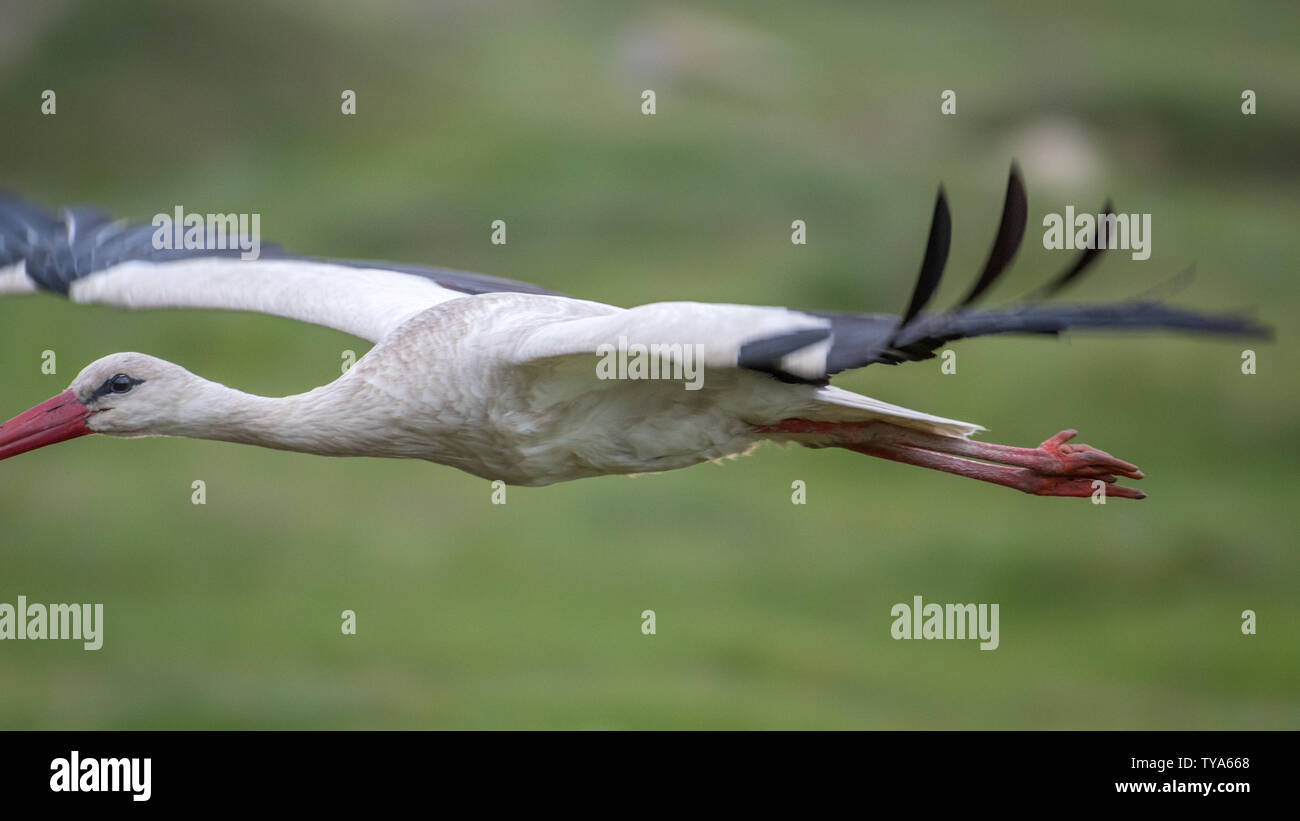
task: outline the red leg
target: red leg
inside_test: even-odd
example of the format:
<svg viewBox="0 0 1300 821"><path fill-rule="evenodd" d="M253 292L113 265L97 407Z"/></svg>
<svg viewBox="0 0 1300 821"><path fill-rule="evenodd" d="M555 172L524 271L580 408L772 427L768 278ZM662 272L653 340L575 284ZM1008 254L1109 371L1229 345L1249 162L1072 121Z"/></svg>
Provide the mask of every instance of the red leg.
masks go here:
<svg viewBox="0 0 1300 821"><path fill-rule="evenodd" d="M1066 444L1077 433L1072 430L1062 431L1035 448L1013 447L938 435L882 422L848 423L829 423L787 418L778 424L759 428L764 433L826 437L826 445L841 447L866 454L947 472L1001 485L1037 495L1089 497L1094 493L1093 481L1100 480L1107 484L1106 495L1142 500L1146 493L1115 484L1116 474L1135 479L1144 478L1136 466L1089 446Z"/></svg>

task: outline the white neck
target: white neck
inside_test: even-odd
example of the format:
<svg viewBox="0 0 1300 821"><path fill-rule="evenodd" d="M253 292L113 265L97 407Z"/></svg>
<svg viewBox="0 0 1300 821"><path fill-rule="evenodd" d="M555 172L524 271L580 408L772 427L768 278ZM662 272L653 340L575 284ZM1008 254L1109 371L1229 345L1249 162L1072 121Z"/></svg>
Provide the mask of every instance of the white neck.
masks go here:
<svg viewBox="0 0 1300 821"><path fill-rule="evenodd" d="M161 425L157 433L256 445L270 448L333 456L384 455L382 428L391 421L371 399L372 393L363 381L344 377L305 393L277 398L252 395L198 377L172 420Z"/></svg>

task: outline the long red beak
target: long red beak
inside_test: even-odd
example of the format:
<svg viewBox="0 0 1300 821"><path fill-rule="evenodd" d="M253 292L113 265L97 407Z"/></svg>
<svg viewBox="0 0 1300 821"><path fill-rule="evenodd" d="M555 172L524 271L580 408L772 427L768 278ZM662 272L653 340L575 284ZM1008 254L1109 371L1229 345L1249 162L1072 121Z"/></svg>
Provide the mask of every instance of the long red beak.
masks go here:
<svg viewBox="0 0 1300 821"><path fill-rule="evenodd" d="M0 425L0 460L51 444L92 433L85 423L91 411L79 401L73 391L68 390L45 401Z"/></svg>

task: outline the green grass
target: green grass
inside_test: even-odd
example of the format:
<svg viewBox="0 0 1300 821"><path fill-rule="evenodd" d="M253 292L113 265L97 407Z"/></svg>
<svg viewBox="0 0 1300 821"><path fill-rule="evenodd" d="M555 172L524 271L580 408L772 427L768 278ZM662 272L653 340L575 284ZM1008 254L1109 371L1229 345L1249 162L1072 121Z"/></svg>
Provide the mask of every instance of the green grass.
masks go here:
<svg viewBox="0 0 1300 821"><path fill-rule="evenodd" d="M986 254L1014 145L1049 118L1073 121L1098 159L1097 171L1065 184L1024 156L1032 209L1026 244L998 298L1019 295L1065 263L1038 242L1042 214L1115 197L1119 208L1153 213L1155 254L1144 264L1114 253L1076 296L1099 300L1137 294L1196 262L1197 280L1177 299L1196 308L1253 307L1280 335L1257 349L1259 374L1240 374L1241 343L1158 337L982 340L959 345L956 376L927 363L847 374L837 385L989 426L989 440L1031 445L1061 428L1144 467L1149 498L1138 504L1042 499L844 452L765 448L739 461L635 479L615 477L510 492L507 506L492 506L488 483L437 465L326 459L197 441L84 439L0 464L0 600L103 601L105 648L90 654L72 642L0 642L0 728L511 727L662 728L1300 728L1295 480L1297 375L1292 338L1300 208L1294 149L1300 129L1299 19L1282 4L1089 4L1059 14L1022 6L745 3L668 8L576 2L516 6L235 3L198 7L80 2L40 23L15 19L32 48L0 50L0 184L52 205L90 201L137 220L174 207L260 212L266 237L305 253L424 262L535 281L567 293L624 304L679 298L881 312L902 307L919 261L934 186L947 182L956 232L943 303L959 297ZM307 389L337 375L341 351L364 342L289 320L214 312L130 313L39 296L0 302L1 417L62 390L84 364L118 349L152 352L226 384L275 396ZM928 601L999 602L1002 646L891 640L889 608L920 593ZM337 113L342 88L358 90L358 117ZM509 245L489 245L489 222L508 220ZM1241 88L1259 92L1259 115L1239 114ZM938 115L942 89L958 91L958 116ZM810 245L789 245L793 218L808 221ZM656 88L659 114L639 114L641 89ZM58 91L58 115L39 115L43 88ZM341 610L358 612L358 636L340 635ZM1259 635L1240 635L1243 609L1258 612ZM808 483L808 505L789 504L794 479ZM658 635L639 633L645 608L657 610ZM58 375L39 372L44 349L58 352ZM190 505L192 480L207 482L207 505Z"/></svg>

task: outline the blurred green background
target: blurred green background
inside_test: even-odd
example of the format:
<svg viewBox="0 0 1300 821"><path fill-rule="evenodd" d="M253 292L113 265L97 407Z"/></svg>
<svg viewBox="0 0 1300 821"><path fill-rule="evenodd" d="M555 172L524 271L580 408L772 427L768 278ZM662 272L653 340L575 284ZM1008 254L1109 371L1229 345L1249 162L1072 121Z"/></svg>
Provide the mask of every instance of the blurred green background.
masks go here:
<svg viewBox="0 0 1300 821"><path fill-rule="evenodd" d="M1153 257L1142 263L1115 252L1071 298L1125 299L1196 263L1197 279L1177 300L1198 308L1254 308L1280 337L1258 345L1258 375L1240 373L1241 343L1166 336L980 340L958 344L956 376L932 362L846 374L837 385L988 426L987 440L1032 445L1064 427L1147 471L1145 503L1045 499L841 451L765 448L740 461L633 479L614 477L509 492L507 506L491 506L489 483L438 465L372 460L334 460L201 441L84 439L0 464L0 601L104 602L107 638L98 653L71 642L0 643L0 728L1300 728L1296 372L1290 324L1298 305L1300 19L1291 3L881 4L346 3L0 3L0 183L50 206L90 202L139 221L172 210L260 212L265 238L302 253L429 263L538 282L559 291L624 305L680 299L890 312L903 307L919 262L936 184L946 182L956 227L943 304L966 290L992 240L1011 157L1023 164L1032 206L1026 244L994 300L1021 295L1067 262L1040 244L1044 212L1095 208L1110 194L1121 210L1153 213ZM1 418L62 390L85 364L114 350L146 351L238 388L282 396L336 377L342 351L365 342L284 319L217 312L132 313L40 295L0 301ZM891 640L889 608L919 593L929 602L999 602L1002 645ZM491 246L489 223L507 219L509 245ZM808 245L791 246L791 220L807 220ZM341 610L358 613L358 636L340 635ZM942 90L957 91L957 116L939 115ZM357 116L340 114L341 90L357 91ZM1258 612L1258 636L1241 635L1242 610ZM641 610L657 611L658 635L641 635ZM57 91L57 115L41 116L40 93ZM57 351L58 375L40 373L42 350ZM1258 115L1239 112L1245 88L1258 93ZM192 480L207 482L207 505L190 504ZM657 91L657 115L639 113L645 88ZM807 482L808 504L789 503L793 480Z"/></svg>

